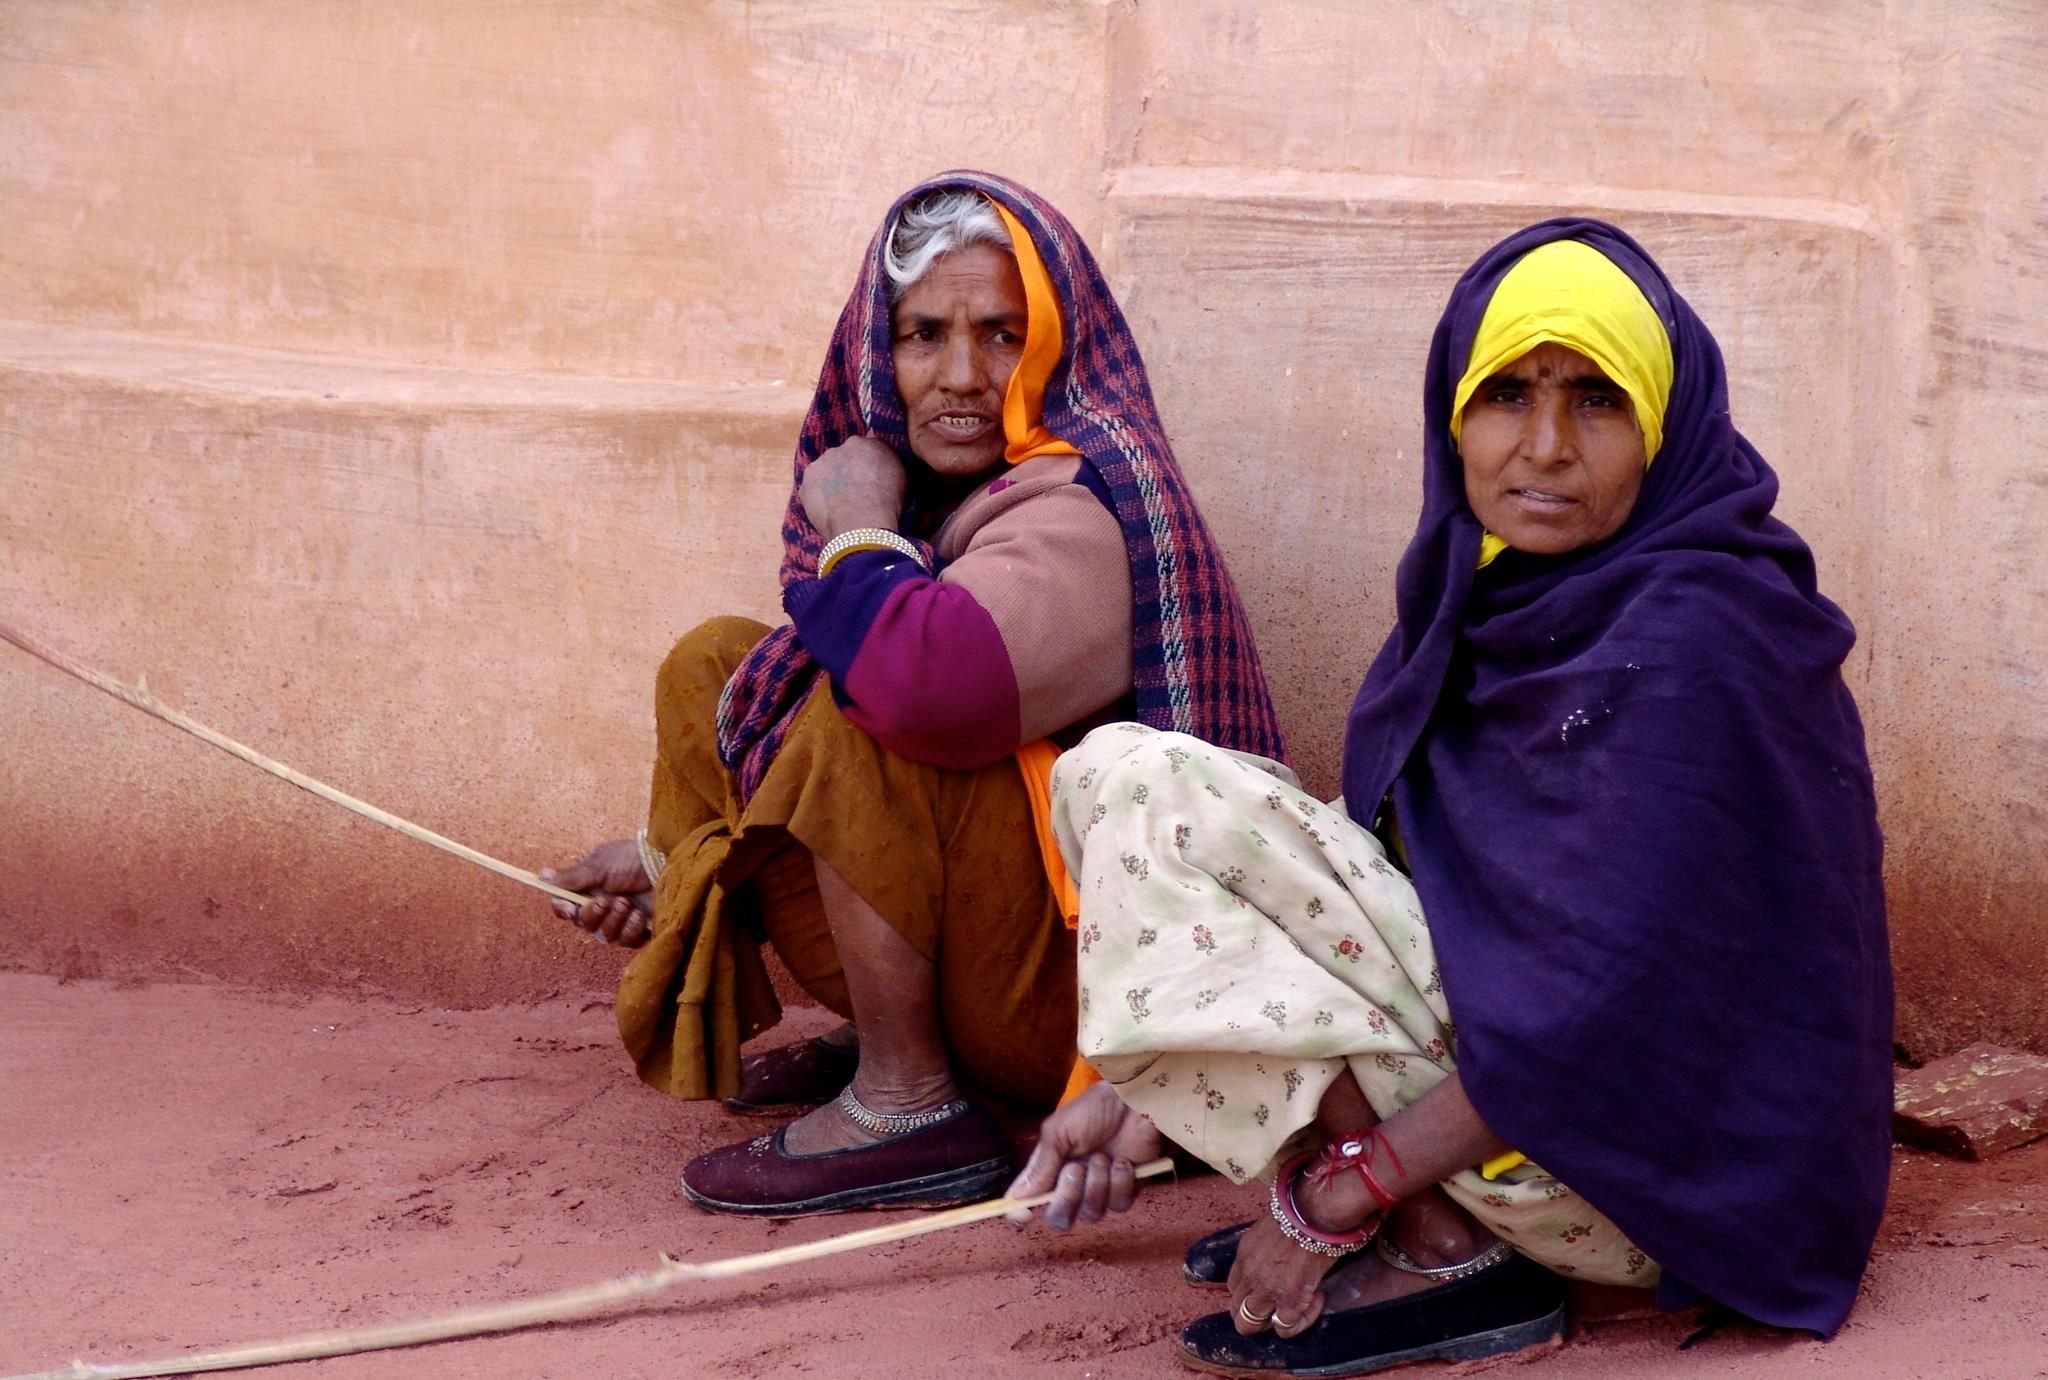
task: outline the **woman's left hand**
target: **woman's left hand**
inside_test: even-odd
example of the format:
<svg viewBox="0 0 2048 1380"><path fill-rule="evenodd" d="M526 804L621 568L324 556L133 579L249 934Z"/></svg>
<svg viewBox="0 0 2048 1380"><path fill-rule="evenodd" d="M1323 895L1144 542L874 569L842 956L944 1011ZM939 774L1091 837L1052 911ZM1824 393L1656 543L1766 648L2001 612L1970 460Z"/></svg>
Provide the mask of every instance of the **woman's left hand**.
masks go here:
<svg viewBox="0 0 2048 1380"><path fill-rule="evenodd" d="M1325 1304L1320 1282L1336 1260L1301 1248L1286 1236L1261 1203L1260 1212L1242 1236L1228 1283L1232 1302L1233 1320L1240 1334L1251 1335L1271 1326L1281 1337L1294 1337L1316 1320Z"/></svg>

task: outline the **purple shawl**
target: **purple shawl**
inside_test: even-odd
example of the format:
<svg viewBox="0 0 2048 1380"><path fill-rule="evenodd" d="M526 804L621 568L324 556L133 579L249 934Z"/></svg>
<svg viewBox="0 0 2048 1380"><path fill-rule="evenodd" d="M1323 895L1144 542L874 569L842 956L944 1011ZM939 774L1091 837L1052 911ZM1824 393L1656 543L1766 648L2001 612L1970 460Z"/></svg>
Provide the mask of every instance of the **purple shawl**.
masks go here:
<svg viewBox="0 0 2048 1380"><path fill-rule="evenodd" d="M926 470L909 452L891 357L891 318L883 260L886 235L903 205L940 188L976 189L1006 207L1029 232L1062 304L1065 351L1047 385L1042 422L1077 449L1107 487L1124 534L1132 578L1135 718L1154 727L1189 733L1225 746L1285 760L1285 751L1245 612L1227 568L1187 488L1160 422L1136 343L1088 248L1061 213L1014 181L964 170L941 175L905 192L889 210L866 252L858 281L835 330L795 455L795 483L783 526L782 587L813 579L821 541L801 506L801 479L810 460L855 435L870 434L892 446L910 469L913 485L902 531L920 537L934 520ZM716 722L720 754L747 797L759 785L819 668L786 625L759 644L727 684Z"/></svg>
<svg viewBox="0 0 2048 1380"><path fill-rule="evenodd" d="M1666 1270L1660 1301L1675 1307L1707 1297L1767 1323L1831 1334L1852 1306L1885 1199L1889 1166L1892 996L1874 795L1859 715L1839 671L1855 636L1847 617L1817 590L1812 553L1771 511L1779 488L1773 471L1731 423L1723 363L1714 338L1639 245L1602 222L1562 218L1524 229L1488 251L1457 283L1435 333L1426 371L1424 508L1397 575L1397 625L1368 672L1350 715L1344 761L1345 800L1363 823L1390 797L1441 959L1462 1081L1479 1114L1502 1137L1583 1195ZM1521 254L1560 237L1594 245L1636 280L1667 327L1676 365L1662 445L1625 526L1602 545L1551 559L1510 551L1475 571L1481 528L1463 496L1460 458L1448 432L1450 400L1493 290Z"/></svg>

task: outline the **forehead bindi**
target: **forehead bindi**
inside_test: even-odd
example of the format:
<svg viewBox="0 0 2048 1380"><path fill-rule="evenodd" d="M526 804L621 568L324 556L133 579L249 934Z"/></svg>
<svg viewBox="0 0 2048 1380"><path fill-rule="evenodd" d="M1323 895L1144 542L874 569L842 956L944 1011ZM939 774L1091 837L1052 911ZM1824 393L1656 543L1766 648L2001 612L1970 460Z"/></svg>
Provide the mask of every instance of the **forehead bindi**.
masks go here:
<svg viewBox="0 0 2048 1380"><path fill-rule="evenodd" d="M1486 380L1484 387L1511 385L1526 387L1541 385L1548 389L1562 389L1581 392L1620 392L1620 387L1595 364L1579 356L1562 361L1525 357Z"/></svg>
<svg viewBox="0 0 2048 1380"><path fill-rule="evenodd" d="M1518 363L1525 367L1534 366L1536 380L1583 388L1591 387L1610 388L1615 386L1598 363L1588 356L1563 344L1549 341L1525 355Z"/></svg>

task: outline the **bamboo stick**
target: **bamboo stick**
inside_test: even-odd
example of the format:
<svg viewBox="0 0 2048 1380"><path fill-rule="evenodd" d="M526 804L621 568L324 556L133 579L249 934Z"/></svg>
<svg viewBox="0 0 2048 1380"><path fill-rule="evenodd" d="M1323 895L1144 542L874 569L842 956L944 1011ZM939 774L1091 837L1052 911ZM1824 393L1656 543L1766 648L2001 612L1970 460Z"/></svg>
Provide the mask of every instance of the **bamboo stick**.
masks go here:
<svg viewBox="0 0 2048 1380"><path fill-rule="evenodd" d="M657 1266L596 1284L567 1289L519 1301L466 1309L434 1317L360 1329L327 1331L274 1341L236 1346L155 1361L96 1364L75 1360L69 1367L13 1376L3 1380L132 1380L282 1364L496 1333L586 1316L610 1304L653 1295L683 1283L725 1279L886 1244L1042 1206L1054 1196L1048 1193L1021 1199L1001 1198L759 1253L698 1264L677 1261L663 1253ZM1135 1167L1138 1178L1170 1173L1172 1160L1160 1158Z"/></svg>
<svg viewBox="0 0 2048 1380"><path fill-rule="evenodd" d="M425 828L339 790L271 758L161 703L151 694L143 680L132 687L84 664L27 634L0 621L0 638L50 665L94 687L313 794L414 839L557 898L579 905L591 898L544 881L531 871L515 866Z"/></svg>

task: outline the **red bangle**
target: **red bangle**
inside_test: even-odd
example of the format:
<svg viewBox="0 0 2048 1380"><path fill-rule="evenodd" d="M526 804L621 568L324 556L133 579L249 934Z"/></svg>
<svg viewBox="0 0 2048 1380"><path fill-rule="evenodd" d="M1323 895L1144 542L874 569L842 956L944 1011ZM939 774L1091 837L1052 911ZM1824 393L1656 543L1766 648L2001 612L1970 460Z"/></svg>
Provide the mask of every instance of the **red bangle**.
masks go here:
<svg viewBox="0 0 2048 1380"><path fill-rule="evenodd" d="M1314 1253L1334 1257L1346 1255L1361 1249L1375 1237L1382 1223L1382 1214L1375 1212L1356 1231L1336 1233L1325 1232L1308 1223L1294 1198L1294 1182L1308 1162L1316 1157L1316 1152L1307 1152L1289 1161L1276 1175L1270 1195L1270 1211L1283 1233L1299 1246Z"/></svg>

